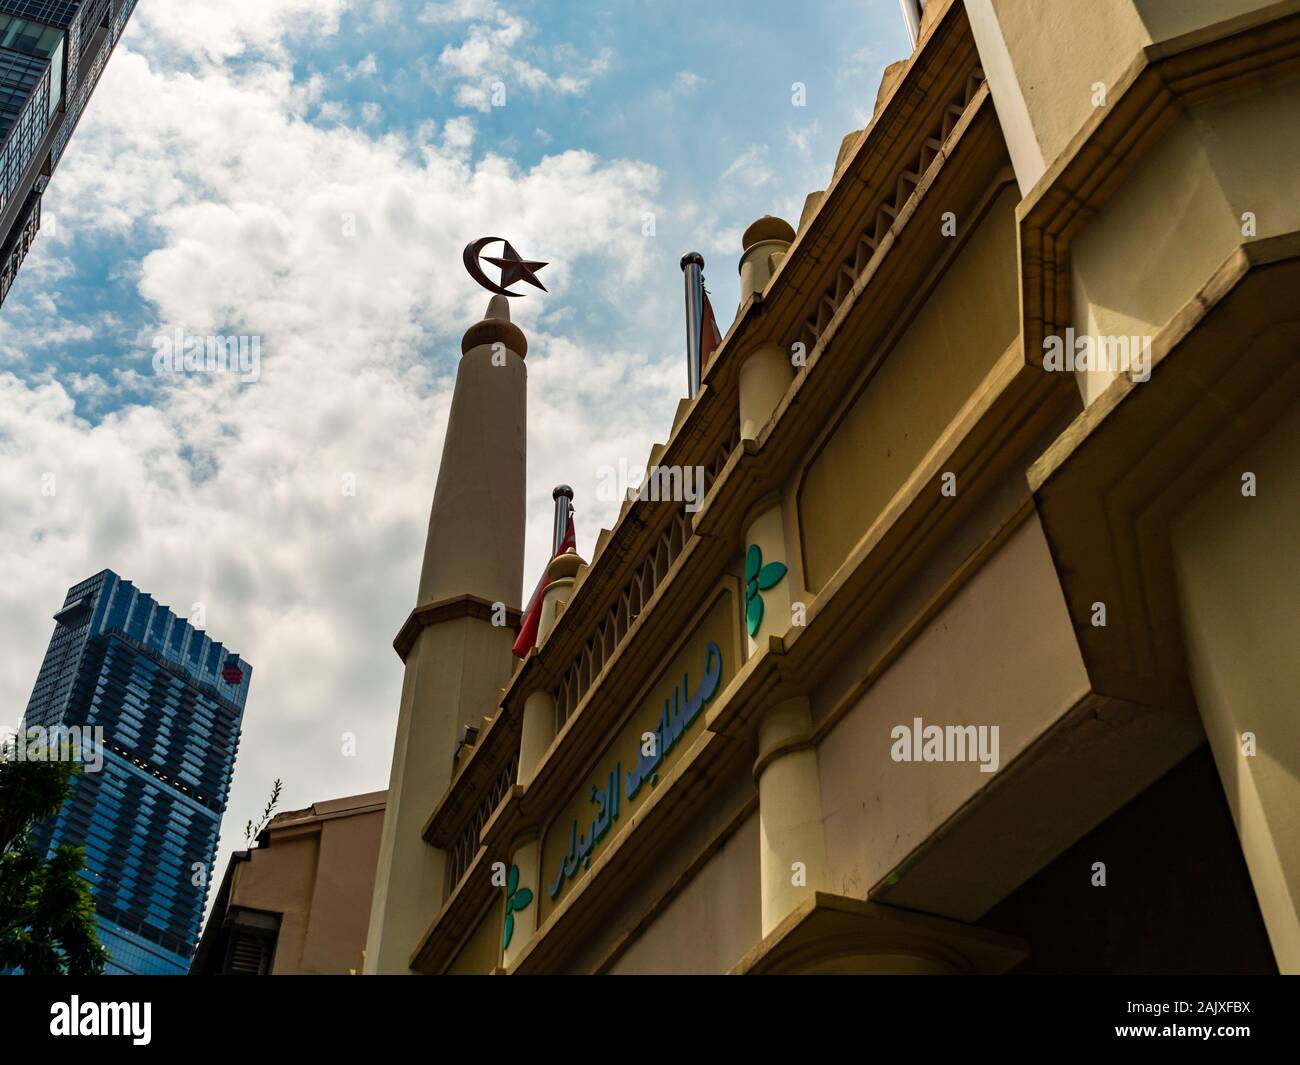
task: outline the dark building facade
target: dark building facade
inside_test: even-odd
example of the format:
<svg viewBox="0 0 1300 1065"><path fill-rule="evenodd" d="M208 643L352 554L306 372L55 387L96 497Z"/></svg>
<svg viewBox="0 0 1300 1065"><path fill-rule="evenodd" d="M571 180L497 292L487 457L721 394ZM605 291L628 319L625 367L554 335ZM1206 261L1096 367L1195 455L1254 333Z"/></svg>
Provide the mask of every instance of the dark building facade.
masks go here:
<svg viewBox="0 0 1300 1065"><path fill-rule="evenodd" d="M50 177L61 158L68 141L135 6L137 0L0 0L0 305L6 297L41 224L41 200Z"/></svg>
<svg viewBox="0 0 1300 1065"><path fill-rule="evenodd" d="M107 569L72 587L55 619L56 626L24 717L24 729L67 727L101 728L102 767L79 774L62 810L37 830L37 845L49 849L61 844L84 845L102 941L112 957L107 972L121 974L184 974L196 945L237 749L251 669L239 656Z"/></svg>

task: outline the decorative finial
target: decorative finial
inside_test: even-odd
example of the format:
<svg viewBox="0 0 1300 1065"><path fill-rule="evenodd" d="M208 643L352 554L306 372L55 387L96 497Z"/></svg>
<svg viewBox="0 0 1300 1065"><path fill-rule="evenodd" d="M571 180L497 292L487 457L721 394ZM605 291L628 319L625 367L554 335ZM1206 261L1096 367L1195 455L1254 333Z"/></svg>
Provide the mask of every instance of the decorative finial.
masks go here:
<svg viewBox="0 0 1300 1065"><path fill-rule="evenodd" d="M495 294L508 297L519 296L523 293L509 291L510 286L520 280L546 292L545 286L536 278L536 273L549 263L522 259L506 238L486 236L473 241L464 248L463 262L471 277L482 287ZM493 283L486 277L479 262L480 258L499 267L501 272L500 284ZM482 256L483 247L499 240L503 245L503 254L499 256Z"/></svg>

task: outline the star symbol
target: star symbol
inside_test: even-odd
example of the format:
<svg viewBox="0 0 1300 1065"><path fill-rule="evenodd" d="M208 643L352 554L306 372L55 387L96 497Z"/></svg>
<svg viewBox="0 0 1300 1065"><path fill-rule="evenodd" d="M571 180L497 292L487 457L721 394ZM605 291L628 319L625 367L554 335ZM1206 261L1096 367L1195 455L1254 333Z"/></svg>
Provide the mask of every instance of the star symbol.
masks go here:
<svg viewBox="0 0 1300 1065"><path fill-rule="evenodd" d="M501 287L506 290L517 281L522 281L547 292L545 286L535 277L536 272L549 263L523 260L508 241L503 241L504 247L502 257L483 256L484 260L501 268Z"/></svg>

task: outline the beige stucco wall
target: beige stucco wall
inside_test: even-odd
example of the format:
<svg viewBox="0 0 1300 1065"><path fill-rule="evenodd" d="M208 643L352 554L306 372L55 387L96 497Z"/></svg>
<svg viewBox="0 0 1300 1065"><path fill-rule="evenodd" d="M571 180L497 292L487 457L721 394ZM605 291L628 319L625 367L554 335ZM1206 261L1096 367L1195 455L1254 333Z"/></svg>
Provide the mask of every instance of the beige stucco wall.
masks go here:
<svg viewBox="0 0 1300 1065"><path fill-rule="evenodd" d="M324 821L318 847L318 856L312 908L299 971L306 973L338 973L361 969L382 825L383 813L382 809L367 814Z"/></svg>
<svg viewBox="0 0 1300 1065"><path fill-rule="evenodd" d="M712 849L737 823L757 792L747 763L729 775L712 782L705 798L693 808L689 820L655 840L640 845L653 848L653 859L606 901L612 903L595 928L582 937L570 956L547 968L547 972L588 973L604 967L620 972L658 971L666 950L672 952L671 972L719 972L737 962L760 939L758 847L756 838L741 829L716 851ZM707 913L721 911L730 906L726 927L720 930L700 919ZM653 930L665 918L675 930L690 929L690 935L674 935L670 943ZM699 859L704 880L682 884L684 873ZM708 734L695 742L735 743L729 738ZM663 903L664 909L647 921L653 909ZM755 832L756 816L746 818ZM692 896L682 901L679 888Z"/></svg>
<svg viewBox="0 0 1300 1065"><path fill-rule="evenodd" d="M1094 113L1094 85L1105 85L1107 103L1111 102L1118 82L1146 46L1268 6L1268 0L994 0L965 0L971 26L1022 190L1028 193Z"/></svg>
<svg viewBox="0 0 1300 1065"><path fill-rule="evenodd" d="M1300 658L1295 645L1295 626L1300 590L1296 545L1300 542L1300 407L1296 407L1276 428L1219 475L1174 525L1173 544L1183 606L1183 624L1194 690L1279 968L1283 972L1300 973L1300 717L1296 711L1300 680ZM1256 474L1257 496L1242 496L1242 473ZM1244 754L1243 733L1254 734L1258 753Z"/></svg>
<svg viewBox="0 0 1300 1065"><path fill-rule="evenodd" d="M230 905L282 914L273 967L274 974L345 974L362 965L383 812L383 806L365 813L310 822L301 827L277 830L273 824L269 846L254 849L250 860L236 865Z"/></svg>
<svg viewBox="0 0 1300 1065"><path fill-rule="evenodd" d="M758 815L754 814L733 834L705 866L646 929L608 971L616 974L653 973L692 974L727 973L759 940L758 841Z"/></svg>
<svg viewBox="0 0 1300 1065"><path fill-rule="evenodd" d="M1130 173L1125 182L1076 238L1071 248L1073 321L1076 332L1099 336L1153 336L1205 283L1212 273L1237 246L1251 239L1242 232L1244 212L1253 212L1259 238L1300 229L1300 202L1293 192L1300 181L1300 138L1282 132L1300 128L1300 78L1293 77L1263 88L1198 103L1174 120L1168 132ZM1092 401L1116 375L1110 371L1094 371L1078 377L1085 404Z"/></svg>
<svg viewBox="0 0 1300 1065"><path fill-rule="evenodd" d="M502 899L498 896L487 909L474 930L460 949L448 970L451 975L489 975L499 966L503 930L504 906Z"/></svg>
<svg viewBox="0 0 1300 1065"><path fill-rule="evenodd" d="M1091 114L1094 82L1112 86L1150 38L1130 0L965 0L977 46L1021 188L1028 193Z"/></svg>
<svg viewBox="0 0 1300 1065"><path fill-rule="evenodd" d="M255 849L251 860L237 865L231 899L231 905L280 913L281 919L272 972L277 975L300 972L314 885L318 851L318 838L315 832L293 838L276 841L272 847Z"/></svg>
<svg viewBox="0 0 1300 1065"><path fill-rule="evenodd" d="M1078 701L1089 686L1041 526L1032 518L1024 523L824 738L818 748L830 891L860 898L975 793L991 784L996 775L981 772L977 763L910 763L891 760L891 729L920 717L926 725L999 725L999 771L1004 770L1029 743Z"/></svg>
<svg viewBox="0 0 1300 1065"><path fill-rule="evenodd" d="M671 749L663 752L655 774L638 788L634 796L627 795L626 779L638 762L645 734L657 730L665 707L670 701L679 713L682 678L687 676L690 693L699 693L711 643L719 649L717 695L741 667L741 652L738 637L739 599L732 581L723 581L702 603L700 616L683 643L639 695L631 715L615 729L611 721L611 741L583 777L579 777L569 801L546 823L541 848L541 879L537 886L538 920L544 922L589 876L589 866L638 823L638 813L656 792L656 781L669 779L674 766L688 755L705 731L705 703ZM617 790L617 818L612 817L605 833L589 850L589 860L580 864L574 876L557 880L571 848L580 839L595 836L593 822L600 807L591 793L594 787L604 794L612 781ZM549 889L559 883L555 897Z"/></svg>
<svg viewBox="0 0 1300 1065"><path fill-rule="evenodd" d="M911 473L1018 332L1019 311L1014 211L1020 195L1010 184L993 203L902 337L810 464L798 493L804 576L810 590L821 588Z"/></svg>
<svg viewBox="0 0 1300 1065"><path fill-rule="evenodd" d="M424 628L406 663L381 846L366 958L366 972L407 973L410 954L437 914L445 895L446 853L423 840L423 827L446 791L452 776L452 755L464 724L480 724L485 709L496 705L499 691L510 680L512 631L479 618L461 617ZM386 934L389 929L400 930L400 934Z"/></svg>
<svg viewBox="0 0 1300 1065"><path fill-rule="evenodd" d="M1265 7L1270 0L1133 0L1134 6L1153 41L1161 41Z"/></svg>

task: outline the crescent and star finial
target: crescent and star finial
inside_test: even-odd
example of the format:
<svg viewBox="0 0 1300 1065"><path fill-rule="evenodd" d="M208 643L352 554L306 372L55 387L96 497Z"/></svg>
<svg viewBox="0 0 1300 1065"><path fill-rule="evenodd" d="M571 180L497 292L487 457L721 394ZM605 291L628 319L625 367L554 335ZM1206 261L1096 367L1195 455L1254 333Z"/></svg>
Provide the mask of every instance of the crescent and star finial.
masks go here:
<svg viewBox="0 0 1300 1065"><path fill-rule="evenodd" d="M509 297L520 296L524 293L511 291L509 287L517 282L527 283L543 291L547 291L535 274L549 263L526 260L521 257L507 239L493 236L486 236L473 241L464 248L463 259L465 267L472 278L484 288L493 293ZM494 283L486 276L480 263L480 259L499 267L501 272L500 284ZM501 256L485 256L481 253L487 245L499 241L504 245Z"/></svg>

